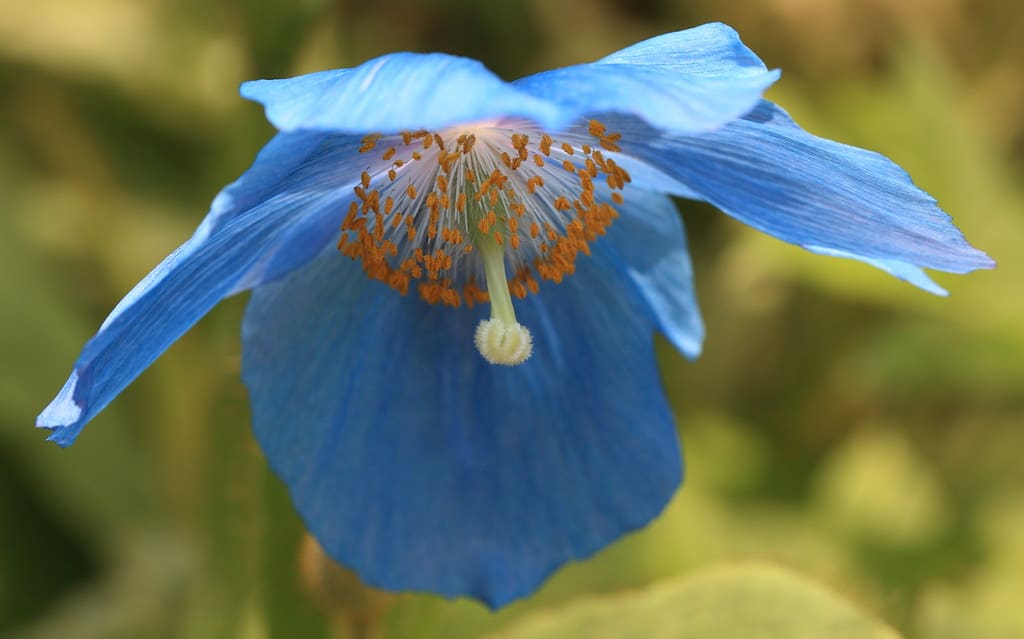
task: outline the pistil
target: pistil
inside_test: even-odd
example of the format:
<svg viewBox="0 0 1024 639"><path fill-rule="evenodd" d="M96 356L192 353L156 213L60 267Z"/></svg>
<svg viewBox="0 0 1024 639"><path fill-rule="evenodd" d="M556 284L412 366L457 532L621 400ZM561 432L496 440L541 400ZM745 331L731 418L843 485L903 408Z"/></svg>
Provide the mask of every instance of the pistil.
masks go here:
<svg viewBox="0 0 1024 639"><path fill-rule="evenodd" d="M528 329L517 322L511 299L504 261L504 248L493 239L491 235L479 234L474 239L474 245L482 261L491 308L490 318L479 323L474 336L474 342L479 352L489 363L512 366L523 363L532 354L532 337Z"/></svg>
<svg viewBox="0 0 1024 639"><path fill-rule="evenodd" d="M539 293L541 280L557 284L573 274L578 256L590 254L590 245L609 228L624 201L621 192L631 178L614 160L620 135L607 132L600 122L590 121L586 141L578 131L559 141L526 122L504 120L438 131L409 131L387 136L367 135L358 151L368 156L366 166L353 190L355 196L342 222L339 251L361 262L368 277L382 281L403 295L413 288L426 302L454 307L491 303L490 318L479 323L474 336L476 347L488 363L513 366L531 357L532 334L517 321L511 299ZM608 192L607 199L598 196L598 187ZM486 283L480 287L481 269Z"/></svg>

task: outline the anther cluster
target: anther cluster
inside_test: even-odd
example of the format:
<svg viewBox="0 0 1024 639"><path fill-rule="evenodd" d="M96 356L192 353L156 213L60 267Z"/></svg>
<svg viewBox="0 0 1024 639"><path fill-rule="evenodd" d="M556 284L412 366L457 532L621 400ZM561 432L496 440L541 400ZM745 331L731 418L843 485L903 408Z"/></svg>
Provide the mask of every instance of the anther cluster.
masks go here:
<svg viewBox="0 0 1024 639"><path fill-rule="evenodd" d="M587 135L565 135L560 142L526 122L502 121L433 132L423 130L386 136L375 134L364 137L360 151L369 158L341 227L343 232L338 247L342 253L361 262L366 274L405 295L412 284L425 301L454 307L489 302L495 281L482 286L484 269L479 253L491 245L499 248L512 275L504 282L512 296L522 298L539 290L539 279L558 283L574 272L577 256L589 253L589 243L604 233L618 214L614 206L623 204L622 189L631 178L610 156L618 149L619 134L609 134L602 123L591 120ZM609 202L596 197L594 183L602 178L609 188Z"/></svg>

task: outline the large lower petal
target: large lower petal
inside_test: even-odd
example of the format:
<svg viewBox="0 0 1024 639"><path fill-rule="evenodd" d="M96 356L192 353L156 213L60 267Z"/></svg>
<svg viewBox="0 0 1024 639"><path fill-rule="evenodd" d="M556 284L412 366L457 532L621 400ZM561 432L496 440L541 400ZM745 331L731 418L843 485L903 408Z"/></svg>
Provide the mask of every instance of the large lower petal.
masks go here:
<svg viewBox="0 0 1024 639"><path fill-rule="evenodd" d="M265 147L250 170L216 197L209 213L195 233L129 292L105 320L97 334L86 344L61 392L38 417L37 426L53 430L49 439L69 446L84 426L181 335L227 295L278 277L312 259L335 234L343 214L343 200L352 197L351 185L358 179L358 139L305 134L280 134Z"/></svg>
<svg viewBox="0 0 1024 639"><path fill-rule="evenodd" d="M243 375L250 392L256 436L273 467L289 487L298 512L330 555L359 572L367 583L387 589L428 591L450 596L470 595L496 607L532 592L547 575L566 561L588 556L625 533L644 525L662 509L681 479L681 465L673 424L660 384L651 339L656 324L632 279L608 261L582 259L575 275L559 286L545 285L539 294L516 303L517 315L534 334L534 357L518 367L491 366L475 351L471 335L486 309L431 307L412 295L404 297L364 277L355 265L329 252L309 266L254 292L243 327Z"/></svg>
<svg viewBox="0 0 1024 639"><path fill-rule="evenodd" d="M764 232L818 252L863 260L933 292L940 290L921 272L921 267L957 273L994 266L990 258L970 245L931 196L916 187L902 169L882 155L814 136L794 125L782 111L764 102L748 115L707 134L688 136L667 135L654 130L638 120L622 118L611 124L623 133L622 150L650 164L732 216Z"/></svg>
<svg viewBox="0 0 1024 639"><path fill-rule="evenodd" d="M594 63L577 65L536 74L516 81L515 86L533 95L556 103L582 117L588 114L612 113L633 115L662 130L677 133L694 133L710 130L746 113L758 104L765 89L778 79L779 71L768 71L762 61L742 43L734 30L723 24L715 23L652 38L606 57Z"/></svg>

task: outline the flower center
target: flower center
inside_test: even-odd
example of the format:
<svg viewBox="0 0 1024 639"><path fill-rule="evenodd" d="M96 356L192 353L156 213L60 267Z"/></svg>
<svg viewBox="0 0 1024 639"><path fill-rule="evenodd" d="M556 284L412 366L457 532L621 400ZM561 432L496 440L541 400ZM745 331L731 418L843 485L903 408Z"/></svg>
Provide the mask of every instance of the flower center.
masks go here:
<svg viewBox="0 0 1024 639"><path fill-rule="evenodd" d="M354 191L356 195L344 219L338 250L361 263L367 275L406 295L413 280L423 300L455 307L490 302L492 319L481 322L475 336L476 347L490 363L516 365L529 358L532 341L528 330L516 321L511 297L523 298L539 290L538 279L559 283L574 272L577 256L590 253L589 244L604 232L618 214L613 205L623 204L622 190L631 177L603 151L617 152L620 134L608 134L603 124L592 119L587 135L568 134L559 142L526 122L501 121L432 132L422 131L366 136L359 151L368 155L368 165ZM607 199L596 196L594 181L603 177L608 187Z"/></svg>

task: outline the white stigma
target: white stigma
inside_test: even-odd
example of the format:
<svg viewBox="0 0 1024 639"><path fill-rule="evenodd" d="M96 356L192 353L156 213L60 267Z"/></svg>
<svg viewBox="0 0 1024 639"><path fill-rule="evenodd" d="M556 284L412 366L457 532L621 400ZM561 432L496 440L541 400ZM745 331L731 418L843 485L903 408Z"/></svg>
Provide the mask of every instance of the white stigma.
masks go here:
<svg viewBox="0 0 1024 639"><path fill-rule="evenodd" d="M532 337L528 329L517 322L509 324L500 319L494 318L480 321L476 329L474 339L476 347L485 360L492 364L499 365L514 366L522 363L529 358L532 352Z"/></svg>
<svg viewBox="0 0 1024 639"><path fill-rule="evenodd" d="M475 332L474 341L477 349L487 362L497 365L514 366L523 363L532 354L532 337L528 329L517 322L512 304L505 271L503 246L496 243L491 236L478 234L474 238L474 244L482 259L491 307L491 317L479 323Z"/></svg>

